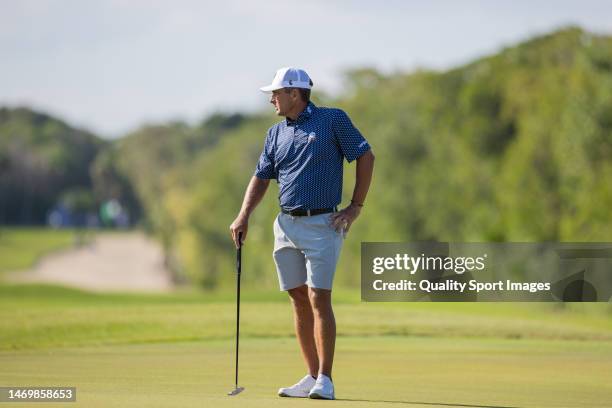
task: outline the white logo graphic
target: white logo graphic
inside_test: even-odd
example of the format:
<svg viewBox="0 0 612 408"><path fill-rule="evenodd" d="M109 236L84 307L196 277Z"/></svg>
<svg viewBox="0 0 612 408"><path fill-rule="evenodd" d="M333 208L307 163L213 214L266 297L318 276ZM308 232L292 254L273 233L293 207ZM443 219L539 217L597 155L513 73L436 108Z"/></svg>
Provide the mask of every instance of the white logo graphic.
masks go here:
<svg viewBox="0 0 612 408"><path fill-rule="evenodd" d="M311 132L308 137L308 143L310 143L316 141L316 134L313 132Z"/></svg>

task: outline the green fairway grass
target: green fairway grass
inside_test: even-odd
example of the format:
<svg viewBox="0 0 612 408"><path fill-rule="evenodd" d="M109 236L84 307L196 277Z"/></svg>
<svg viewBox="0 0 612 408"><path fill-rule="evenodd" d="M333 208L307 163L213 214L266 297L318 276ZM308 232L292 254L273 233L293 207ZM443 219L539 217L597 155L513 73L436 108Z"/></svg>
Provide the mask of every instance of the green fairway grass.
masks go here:
<svg viewBox="0 0 612 408"><path fill-rule="evenodd" d="M34 227L30 228L17 227L13 228L9 227L2 227L0 230L0 273L7 271L25 269L31 267L43 256L51 252L66 248L69 248L75 244L75 230L69 229L64 229L58 230L47 228Z"/></svg>
<svg viewBox="0 0 612 408"><path fill-rule="evenodd" d="M234 294L228 293L202 293L198 292L163 295L93 294L77 290L45 285L0 285L0 350L14 350L113 344L171 342L199 340L230 339L233 334L235 314ZM553 304L488 303L361 303L356 293L339 291L335 302L339 336L457 337L481 337L519 339L593 340L612 341L612 320L608 304L575 304L559 310ZM293 335L291 308L286 293L277 292L255 292L247 290L243 293L242 320L242 335L246 337L288 337Z"/></svg>
<svg viewBox="0 0 612 408"><path fill-rule="evenodd" d="M285 293L244 291L241 313L241 384L247 390L234 398L224 395L233 389L235 310L234 293L187 292L170 294L95 294L48 285L0 285L0 386L77 386L77 403L53 404L70 407L247 407L310 406L326 402L276 398L276 388L297 382L305 373L293 331L291 309ZM340 290L335 294L338 335L334 375L338 400L332 404L353 407L377 406L444 407L605 407L612 401L612 321L608 304L567 304L564 308L554 304L488 303L361 303L358 293ZM18 404L21 408L41 404Z"/></svg>

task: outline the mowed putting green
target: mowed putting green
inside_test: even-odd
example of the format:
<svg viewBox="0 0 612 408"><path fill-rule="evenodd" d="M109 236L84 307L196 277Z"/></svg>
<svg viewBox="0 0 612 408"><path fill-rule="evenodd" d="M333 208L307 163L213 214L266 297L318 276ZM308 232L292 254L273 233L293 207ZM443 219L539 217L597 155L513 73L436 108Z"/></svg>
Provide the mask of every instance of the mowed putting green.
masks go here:
<svg viewBox="0 0 612 408"><path fill-rule="evenodd" d="M304 368L293 333L290 306L284 293L245 290L242 308L240 385L247 389L233 398L225 394L233 389L235 306L232 293L152 295L93 294L59 287L39 285L0 285L0 386L77 386L77 402L52 406L82 407L243 407L308 406L331 403L337 406L485 407L609 407L612 400L612 323L608 304L560 305L544 304L360 303L358 293L337 291L335 308L339 333L334 373L338 402L278 398L275 393L278 387L292 384L304 375ZM19 403L21 407L42 405Z"/></svg>
<svg viewBox="0 0 612 408"><path fill-rule="evenodd" d="M422 407L442 406L475 407L607 407L612 399L610 374L612 367L612 344L605 342L484 339L405 338L394 336L339 338L335 374L338 401L333 406L369 407L399 406ZM241 344L241 384L247 389L238 396L230 397L224 395L233 388L233 351L231 341L213 341L161 344L103 346L0 354L0 383L7 385L69 385L77 387L78 401L65 406L100 407L260 407L320 405L327 402L289 399L276 397L275 392L278 387L301 377L304 371L293 338L246 339Z"/></svg>

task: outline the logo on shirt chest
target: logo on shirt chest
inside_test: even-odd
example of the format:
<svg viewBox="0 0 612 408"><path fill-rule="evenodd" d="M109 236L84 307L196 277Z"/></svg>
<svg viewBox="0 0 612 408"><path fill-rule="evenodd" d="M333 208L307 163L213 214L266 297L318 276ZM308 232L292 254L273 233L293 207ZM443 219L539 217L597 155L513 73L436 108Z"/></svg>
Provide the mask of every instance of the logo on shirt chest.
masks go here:
<svg viewBox="0 0 612 408"><path fill-rule="evenodd" d="M310 132L308 136L307 143L312 143L316 141L316 134L314 132Z"/></svg>

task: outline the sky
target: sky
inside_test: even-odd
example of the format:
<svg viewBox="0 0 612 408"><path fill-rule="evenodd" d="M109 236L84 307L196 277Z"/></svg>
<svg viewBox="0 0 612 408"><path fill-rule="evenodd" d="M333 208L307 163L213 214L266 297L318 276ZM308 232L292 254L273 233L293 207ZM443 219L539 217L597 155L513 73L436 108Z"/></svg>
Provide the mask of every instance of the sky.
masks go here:
<svg viewBox="0 0 612 408"><path fill-rule="evenodd" d="M387 73L425 68L444 70L467 62L527 39L572 24L596 33L612 34L612 1L522 1L424 1L226 0L219 1L197 0L0 0L0 106L25 106L54 115L74 126L87 129L105 138L119 137L145 124L179 120L195 123L215 112L260 111L271 108L267 96L257 89L271 82L276 70L284 66L297 66L307 70L318 89L333 95L342 93L343 73L349 69L368 67Z"/></svg>

